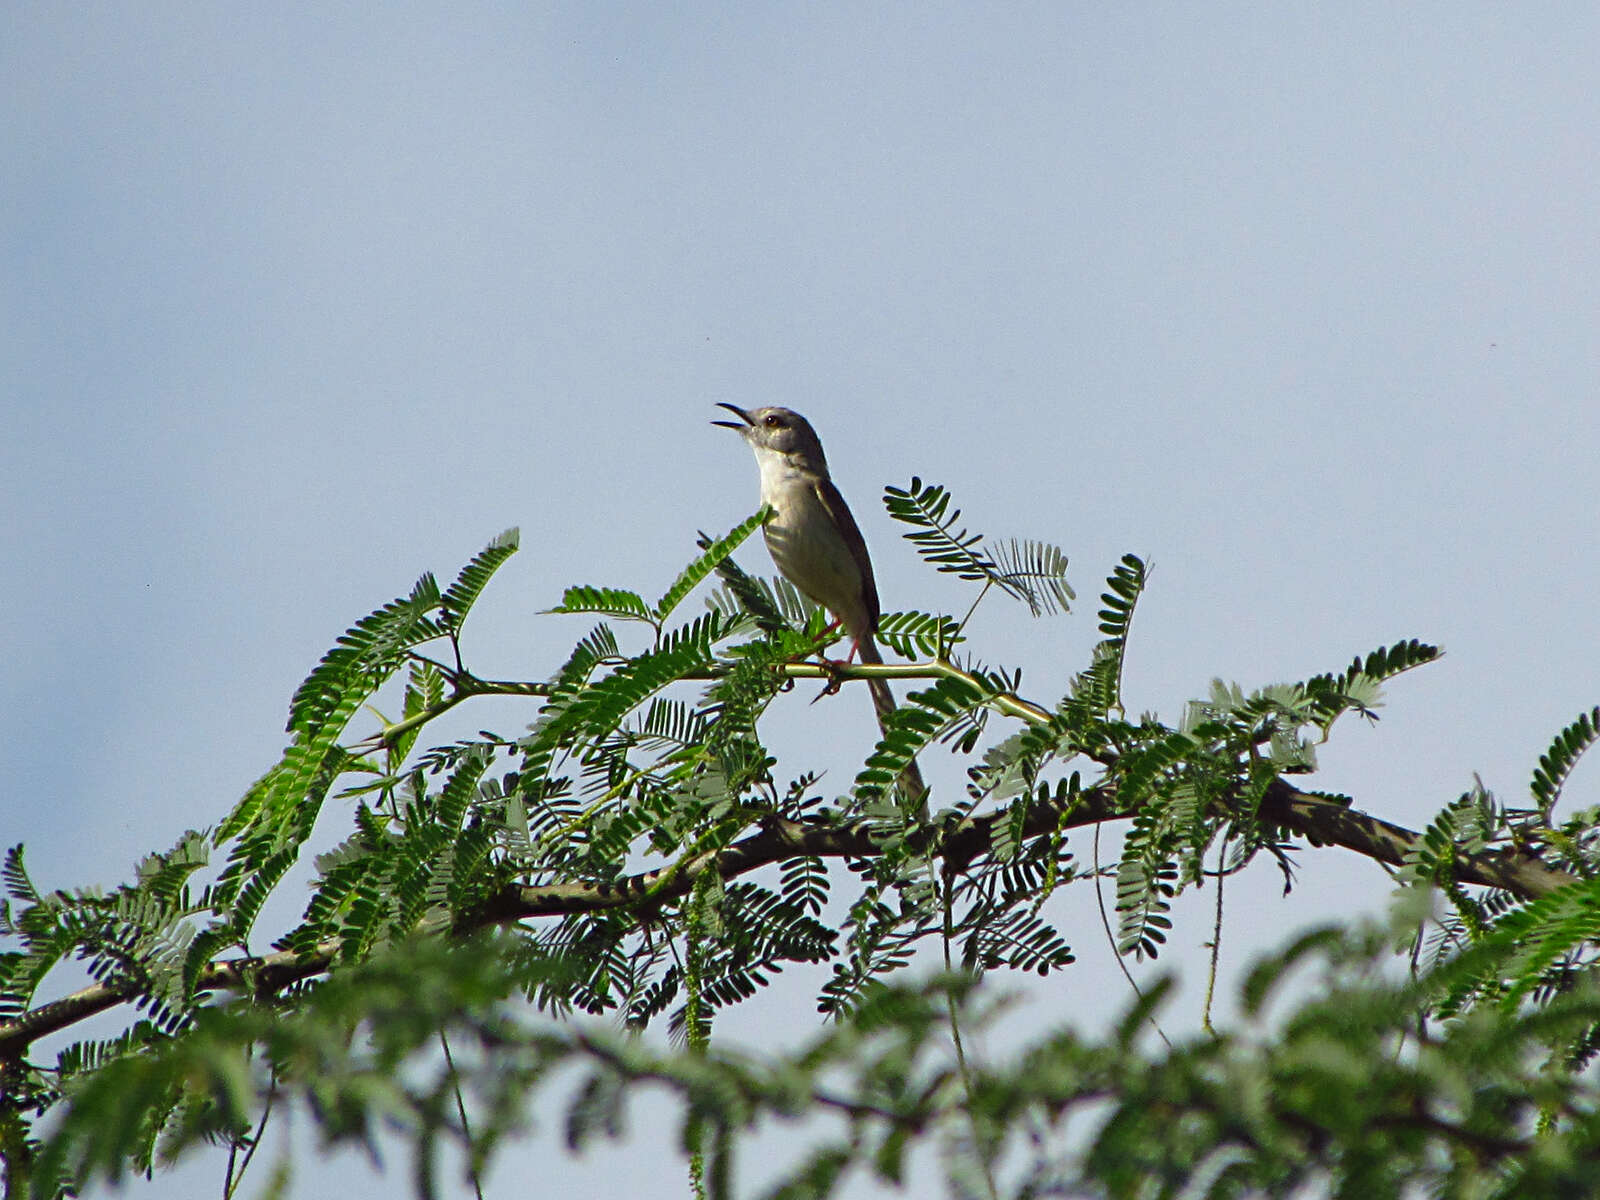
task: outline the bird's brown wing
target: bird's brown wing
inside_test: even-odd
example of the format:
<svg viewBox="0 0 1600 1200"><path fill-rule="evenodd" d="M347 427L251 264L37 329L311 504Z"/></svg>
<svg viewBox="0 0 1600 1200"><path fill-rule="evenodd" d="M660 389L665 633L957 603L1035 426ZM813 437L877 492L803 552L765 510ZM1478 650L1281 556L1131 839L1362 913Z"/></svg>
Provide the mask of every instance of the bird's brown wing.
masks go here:
<svg viewBox="0 0 1600 1200"><path fill-rule="evenodd" d="M824 476L814 480L817 496L841 534L857 566L861 577L864 606L868 622L866 629L859 631L849 631L854 635L876 633L880 611L880 606L870 556L863 536L844 498L832 481Z"/></svg>

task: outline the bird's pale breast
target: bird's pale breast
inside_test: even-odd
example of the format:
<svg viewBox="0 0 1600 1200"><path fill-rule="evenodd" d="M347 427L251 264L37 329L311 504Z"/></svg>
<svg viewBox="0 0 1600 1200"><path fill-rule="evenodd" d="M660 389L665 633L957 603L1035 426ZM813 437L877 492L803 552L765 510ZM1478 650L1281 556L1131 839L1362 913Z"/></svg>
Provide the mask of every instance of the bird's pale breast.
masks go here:
<svg viewBox="0 0 1600 1200"><path fill-rule="evenodd" d="M808 596L841 619L847 631L855 635L866 626L866 615L862 610L860 574L852 554L816 495L811 481L795 478L772 490L764 499L776 512L764 529L768 549L780 572Z"/></svg>

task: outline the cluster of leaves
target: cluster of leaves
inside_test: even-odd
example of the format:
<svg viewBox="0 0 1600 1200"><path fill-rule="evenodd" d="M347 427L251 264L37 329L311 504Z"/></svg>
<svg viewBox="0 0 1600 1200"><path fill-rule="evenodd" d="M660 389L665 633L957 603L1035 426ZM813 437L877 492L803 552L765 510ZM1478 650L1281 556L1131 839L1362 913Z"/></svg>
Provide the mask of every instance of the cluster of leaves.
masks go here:
<svg viewBox="0 0 1600 1200"><path fill-rule="evenodd" d="M811 1117L803 1152L762 1164L768 1200L828 1197L853 1173L899 1186L919 1145L936 1145L957 1188L1018 1197L1100 1194L1132 1200L1317 1195L1423 1195L1531 1200L1593 1194L1600 1185L1600 1090L1590 1074L1550 1055L1600 1020L1600 996L1592 979L1539 1007L1419 1021L1470 972L1492 972L1507 948L1488 945L1414 977L1390 970L1394 942L1421 914L1410 910L1392 924L1308 932L1257 964L1240 987L1240 1027L1153 1047L1149 1030L1172 989L1158 982L1103 1035L1087 1035L1064 1024L1034 1033L1011 1055L964 1073L950 1056L947 1017L980 1031L1005 1008L967 972L875 988L849 1020L823 1027L789 1053L670 1049L613 1028L535 1020L516 998L536 989L542 966L519 956L504 935L452 943L426 938L398 944L336 974L284 1013L244 1004L206 1012L185 1036L118 1059L87 1079L36 1167L58 1177L122 1179L139 1132L111 1118L130 1101L180 1088L195 1098L165 1130L167 1153L231 1134L254 1118L261 1091L316 1113L324 1141L378 1150L378 1120L410 1142L416 1195L436 1195L445 1151L469 1156L481 1174L504 1139L525 1131L538 1098L561 1083L567 1144L577 1150L626 1135L630 1103L647 1088L667 1093L678 1109L684 1143L708 1146L707 1194L735 1196L743 1140L772 1125ZM453 1102L458 1093L477 1100L470 1129ZM432 1047L442 1030L453 1052L443 1061Z"/></svg>
<svg viewBox="0 0 1600 1200"><path fill-rule="evenodd" d="M1403 882L1437 886L1451 902L1451 910L1435 926L1419 934L1412 953L1429 965L1451 960L1468 948L1500 951L1482 958L1485 969L1462 973L1441 1011L1453 1013L1481 1005L1505 1007L1529 999L1542 1004L1591 978L1600 964L1600 806L1584 807L1557 821L1554 811L1568 779L1582 755L1600 740L1600 709L1596 707L1559 732L1533 772L1527 805L1504 805L1480 781L1436 816L1407 855L1401 874ZM1530 857L1571 874L1572 884L1532 898L1501 888L1470 892L1456 881L1459 865L1473 857ZM1600 1030L1592 1030L1565 1048L1565 1058L1575 1065L1589 1062L1600 1048Z"/></svg>
<svg viewBox="0 0 1600 1200"><path fill-rule="evenodd" d="M1264 851L1286 869L1295 836L1262 813L1273 782L1315 768L1314 748L1343 714L1371 715L1385 681L1438 655L1411 639L1366 655L1344 671L1249 692L1219 682L1174 725L1125 712L1121 680L1146 564L1127 555L1107 579L1092 658L1050 707L1019 696L1020 671L957 660L966 619L918 612L884 614L879 635L915 668L869 668L918 677L845 794L823 798L810 771L781 782L759 726L775 699L834 635L825 615L787 583L748 576L730 556L764 521L764 512L711 539L656 601L621 587L569 587L553 612L597 618L547 680L499 683L467 670L459 650L462 625L496 570L517 550L515 530L496 539L443 590L431 575L348 630L293 697L286 753L213 829L190 833L115 894L45 892L27 876L20 847L7 856L0 930L18 945L0 957L0 1149L42 1196L93 1175L145 1170L204 1136L250 1154L274 1095L298 1094L315 1106L330 1137L364 1137L375 1114L406 1111L419 1137L457 1128L438 1090L374 1092L371 1080L447 1028L523 1050L483 1067L526 1082L575 1053L610 1064L574 1121L610 1111L631 1078L672 1078L723 1139L763 1108L787 1116L810 1097L687 1083L695 1058L629 1074L653 1052L620 1038L504 1027L512 994L548 1015L611 1014L632 1030L663 1019L698 1051L715 1010L749 999L792 963L824 965L817 1006L838 1024L822 1046L875 1035L931 1037L912 1017L931 997L892 978L930 944L969 982L1000 968L1051 974L1075 959L1042 907L1055 888L1098 873L1079 868L1066 836L1090 794L1129 824L1116 874L1117 942L1124 954L1159 955L1174 895L1206 878L1205 856L1221 843L1221 871L1238 871ZM1502 843L1548 847L1575 876L1596 877L1592 813L1552 828L1550 812L1577 758L1594 742L1600 709L1559 738L1536 777L1532 810L1501 814L1486 797L1443 813L1406 866L1410 879L1442 884L1458 903L1438 946L1522 947L1450 976L1449 1012L1463 1014L1486 999L1551 1003L1586 977L1595 906L1574 894L1530 904L1503 894L1474 900L1452 882L1451 863ZM1045 613L1072 601L1063 553L1044 543L991 543L964 528L944 489L915 480L885 500L929 565ZM47 1065L28 1056L39 1035L72 1024L35 999L53 968L75 956L104 987L82 1013L125 1002L144 1014L113 1038L69 1044ZM264 905L303 857L330 796L351 807L349 835L314 860L316 876L300 921L264 945L255 929ZM458 992L443 984L389 1037L383 976L401 954L416 972L484 928ZM538 709L519 737L488 733L418 751L423 728L482 696L528 697ZM941 746L967 759L966 786L941 806L899 786L912 762ZM521 1109L492 1087L486 1124L474 1130L472 1154L483 1157ZM386 689L398 688L399 716L353 742L350 722ZM817 1159L797 1194L823 1194L853 1150ZM984 1080L967 1079L967 1100L997 1146L1011 1109L983 1114ZM344 1062L306 1059L296 1029L311 1043L330 1022ZM864 1080L863 1115L900 1102ZM706 610L685 618L682 602L715 575ZM921 1102L942 1112L956 1103L931 1076ZM776 845L768 872L744 875L743 859ZM1588 1054L1582 1037L1562 1049L1575 1064ZM41 1146L33 1123L43 1116L55 1133ZM823 855L845 859L848 889ZM926 1126L890 1121L901 1140ZM194 884L218 855L214 880Z"/></svg>

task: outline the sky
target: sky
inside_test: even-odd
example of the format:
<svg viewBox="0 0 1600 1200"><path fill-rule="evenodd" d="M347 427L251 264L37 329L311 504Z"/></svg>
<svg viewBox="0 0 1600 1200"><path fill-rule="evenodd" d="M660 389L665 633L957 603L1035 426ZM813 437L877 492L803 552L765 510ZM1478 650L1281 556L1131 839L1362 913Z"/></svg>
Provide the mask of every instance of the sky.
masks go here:
<svg viewBox="0 0 1600 1200"><path fill-rule="evenodd" d="M872 549L884 607L963 611L971 593L922 566L877 499L916 475L948 486L976 530L1056 542L1069 554L1081 611L1043 620L986 601L972 628L983 661L1024 668L1024 693L1050 703L1089 659L1100 581L1129 550L1154 564L1127 667L1128 704L1172 719L1217 676L1251 687L1343 668L1354 655L1412 636L1443 645L1445 659L1393 684L1379 724L1338 727L1312 783L1413 828L1480 778L1513 804L1553 734L1600 699L1600 529L1595 500L1600 434L1600 13L1586 5L725 5L221 6L9 4L0 15L0 502L0 558L8 570L0 842L20 843L45 887L115 886L141 856L219 818L281 749L288 696L339 633L429 569L447 577L506 526L521 526L523 548L484 597L467 640L469 664L494 677L545 678L587 626L541 613L578 582L661 592L693 554L696 531L725 531L756 509L756 469L713 405L788 404L813 420ZM1232 886L1223 985L1296 928L1385 906L1387 879L1363 858L1309 851L1293 894L1267 862ZM571 1159L548 1123L505 1155L488 1194L521 1196L530 1169L550 1188L604 1193L676 1173L671 1132L649 1108L624 1145ZM1091 1029L1126 1000L1091 901L1057 909L1081 963L1027 995L1025 1029L1069 1019ZM852 694L813 708L794 698L770 720L785 766L826 768L841 791L874 738L869 704ZM718 1026L728 1039L815 1027L808 976ZM1169 959L1186 984L1174 1025L1195 1018L1210 896L1182 910ZM363 1159L303 1151L291 1195L381 1186ZM216 1195L218 1159L167 1176L163 1196ZM1576 775L1566 805L1600 804L1600 774ZM508 731L533 715L515 707L491 714ZM348 828L330 806L318 837ZM756 542L738 561L771 570Z"/></svg>

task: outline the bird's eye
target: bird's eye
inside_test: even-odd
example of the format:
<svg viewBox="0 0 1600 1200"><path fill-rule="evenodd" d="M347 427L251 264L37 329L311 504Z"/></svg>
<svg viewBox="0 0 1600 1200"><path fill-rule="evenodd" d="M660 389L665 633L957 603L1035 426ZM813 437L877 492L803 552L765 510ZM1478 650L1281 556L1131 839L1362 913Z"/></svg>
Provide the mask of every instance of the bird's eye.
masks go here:
<svg viewBox="0 0 1600 1200"><path fill-rule="evenodd" d="M768 414L764 419L764 424L770 428L776 428L781 427L782 421L780 417L775 414Z"/></svg>

